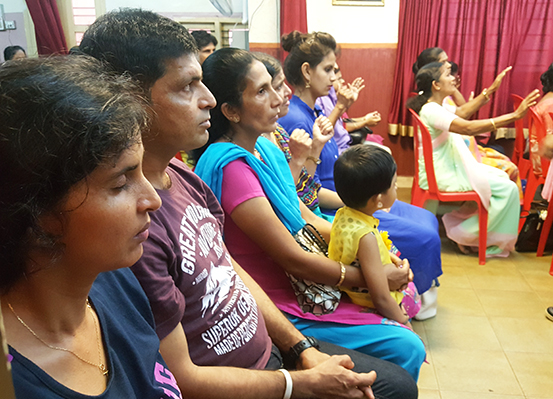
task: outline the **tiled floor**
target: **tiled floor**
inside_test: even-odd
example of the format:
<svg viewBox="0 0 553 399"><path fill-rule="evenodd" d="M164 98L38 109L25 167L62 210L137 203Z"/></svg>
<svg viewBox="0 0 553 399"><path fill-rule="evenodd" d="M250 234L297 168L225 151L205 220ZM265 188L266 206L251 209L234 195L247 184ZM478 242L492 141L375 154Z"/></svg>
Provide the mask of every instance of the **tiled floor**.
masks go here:
<svg viewBox="0 0 553 399"><path fill-rule="evenodd" d="M551 254L538 259L534 253L513 253L506 259L488 259L486 265L480 267L476 255L468 256L460 253L445 237L442 241L442 253L443 273L438 291L438 312L436 317L422 322L413 322L413 327L427 345L428 363L423 365L418 383L420 399L486 399L553 398L553 323L544 317L546 306L553 306L553 277L548 274L551 261ZM408 190L400 189L399 197L408 201Z"/></svg>

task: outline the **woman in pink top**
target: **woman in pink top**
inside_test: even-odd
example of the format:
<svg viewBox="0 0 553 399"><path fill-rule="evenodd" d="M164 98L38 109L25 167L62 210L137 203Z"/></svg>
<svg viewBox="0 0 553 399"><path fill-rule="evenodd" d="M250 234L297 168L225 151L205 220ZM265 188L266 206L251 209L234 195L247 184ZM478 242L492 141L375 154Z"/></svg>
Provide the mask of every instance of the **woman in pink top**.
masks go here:
<svg viewBox="0 0 553 399"><path fill-rule="evenodd" d="M549 66L548 70L541 75L541 80L543 87L543 97L534 108L536 112L541 118L544 123L546 130L546 134L549 135L553 132L553 121L549 113L553 111L553 63ZM544 186L542 192L542 197L547 200L551 200L553 189L553 173L551 173L551 163L547 174Z"/></svg>
<svg viewBox="0 0 553 399"><path fill-rule="evenodd" d="M275 130L279 108L283 100L272 87L272 80L264 65L247 52L236 49L220 49L203 63L204 82L217 99L217 105L211 112L210 144L197 163L196 172L208 184L220 201L225 213L225 242L231 254L260 285L273 301L302 333L402 365L416 380L425 355L424 345L416 334L404 326L375 314L343 297L336 311L320 315L304 312L299 305L285 271L299 278L331 285L342 283L345 287L367 286L358 268L342 265L323 256L303 251L293 237L307 222L313 224L328 238L330 224L314 215L297 197L293 178L283 153L261 134ZM390 264L391 268L398 271L408 269L408 264L399 269Z"/></svg>

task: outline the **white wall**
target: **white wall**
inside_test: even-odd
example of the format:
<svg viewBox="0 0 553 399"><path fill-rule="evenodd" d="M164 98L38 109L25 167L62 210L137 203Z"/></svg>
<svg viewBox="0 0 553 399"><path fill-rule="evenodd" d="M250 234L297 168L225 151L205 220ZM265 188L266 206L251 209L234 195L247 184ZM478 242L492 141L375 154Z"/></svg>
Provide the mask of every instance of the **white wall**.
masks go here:
<svg viewBox="0 0 553 399"><path fill-rule="evenodd" d="M22 12L27 9L26 5L25 0L0 0L0 4L3 4L5 13L11 13Z"/></svg>
<svg viewBox="0 0 553 399"><path fill-rule="evenodd" d="M308 24L309 31L324 31L332 34L339 43L397 43L398 36L399 0L385 0L385 5L380 7L366 6L332 6L332 0L306 0ZM280 0L243 0L248 2L250 21L250 42L259 43L276 43L280 42L279 8ZM254 14L258 6L259 10Z"/></svg>
<svg viewBox="0 0 553 399"><path fill-rule="evenodd" d="M109 11L122 7L141 8L165 14L178 14L182 15L189 14L219 14L219 13L209 0L105 0L106 4L106 10ZM232 6L235 14L242 12L243 2L248 0L232 0Z"/></svg>
<svg viewBox="0 0 553 399"><path fill-rule="evenodd" d="M250 42L255 43L280 43L280 27L279 23L280 13L280 0L243 0L248 2L249 23L250 27L249 38Z"/></svg>
<svg viewBox="0 0 553 399"><path fill-rule="evenodd" d="M308 31L324 31L332 34L338 43L397 43L398 39L399 0L385 0L385 5L380 7L372 6L332 6L332 0L307 0Z"/></svg>

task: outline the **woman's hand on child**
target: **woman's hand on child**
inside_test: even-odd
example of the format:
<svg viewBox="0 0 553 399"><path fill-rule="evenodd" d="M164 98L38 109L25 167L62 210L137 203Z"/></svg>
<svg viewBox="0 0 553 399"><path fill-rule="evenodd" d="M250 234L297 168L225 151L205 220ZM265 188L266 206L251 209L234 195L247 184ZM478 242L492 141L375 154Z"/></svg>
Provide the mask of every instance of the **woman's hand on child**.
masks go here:
<svg viewBox="0 0 553 399"><path fill-rule="evenodd" d="M385 270L390 292L391 291L402 291L406 289L409 282L409 274L410 268L407 262L407 265L400 268L395 264L390 264L384 265Z"/></svg>

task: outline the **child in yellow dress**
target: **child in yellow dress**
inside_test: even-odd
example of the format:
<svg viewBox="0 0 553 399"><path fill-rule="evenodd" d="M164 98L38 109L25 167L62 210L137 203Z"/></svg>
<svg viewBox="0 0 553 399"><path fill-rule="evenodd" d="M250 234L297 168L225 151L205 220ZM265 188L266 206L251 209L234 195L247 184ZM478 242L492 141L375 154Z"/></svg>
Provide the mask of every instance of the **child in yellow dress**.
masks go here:
<svg viewBox="0 0 553 399"><path fill-rule="evenodd" d="M329 258L347 264L358 264L362 271L368 290L356 289L343 289L354 303L370 308L387 318L410 327L409 319L417 313L421 306L412 281L406 291L390 291L384 266L392 263L388 247L378 229L379 220L372 216L375 211L391 207L397 197L397 184L396 163L387 151L375 146L367 145L356 145L345 151L335 163L334 176L337 192L346 206L337 211L332 227L329 248Z"/></svg>

